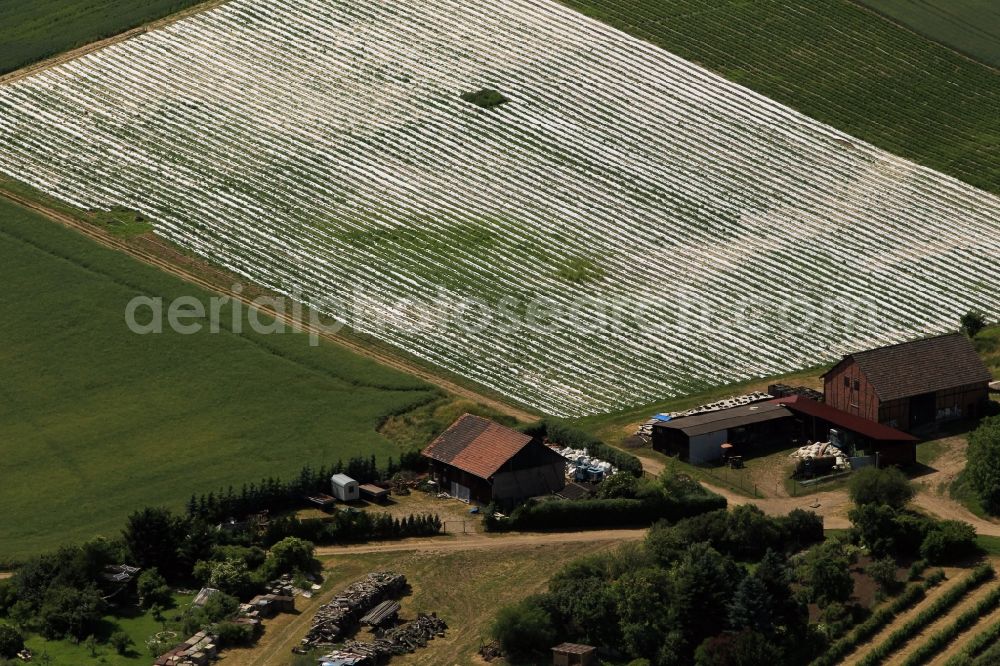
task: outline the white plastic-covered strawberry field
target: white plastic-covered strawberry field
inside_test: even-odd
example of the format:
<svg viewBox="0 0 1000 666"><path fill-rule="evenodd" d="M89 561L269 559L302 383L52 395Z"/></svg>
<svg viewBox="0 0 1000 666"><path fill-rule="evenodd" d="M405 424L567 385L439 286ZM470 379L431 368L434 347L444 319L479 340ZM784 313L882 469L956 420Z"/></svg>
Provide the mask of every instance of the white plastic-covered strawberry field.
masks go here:
<svg viewBox="0 0 1000 666"><path fill-rule="evenodd" d="M850 350L955 328L959 315L973 307L1000 316L1000 199L884 153L655 48L546 0L234 0L208 11L0 88L0 171L85 209L126 206L152 219L158 233L275 290L318 303L330 298L368 307L352 324L407 351L550 414L577 415L613 410L702 387L809 366ZM510 101L488 110L462 100L461 94L482 89L496 89ZM411 316L428 302L436 309L412 325L373 320L386 312ZM464 318L444 320L443 308L478 298ZM597 305L613 307L607 321L590 315Z"/></svg>

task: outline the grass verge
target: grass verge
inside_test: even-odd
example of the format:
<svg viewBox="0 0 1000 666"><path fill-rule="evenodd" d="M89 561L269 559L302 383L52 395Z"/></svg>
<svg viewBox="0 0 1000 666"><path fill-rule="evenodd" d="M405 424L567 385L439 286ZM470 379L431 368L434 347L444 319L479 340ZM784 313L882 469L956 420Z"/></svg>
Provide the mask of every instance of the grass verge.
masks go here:
<svg viewBox="0 0 1000 666"><path fill-rule="evenodd" d="M441 394L421 381L329 344L312 347L302 334L264 335L251 331L249 311L226 305L220 308L220 332L176 333L136 335L125 325L125 308L135 296L164 299L164 309L177 296L208 304L210 294L4 201L0 201L0 276L7 290L0 309L0 367L5 368L0 390L0 453L6 482L0 485L0 559L11 559L118 530L128 512L148 504L180 507L190 494L297 472L303 465L359 455L398 456L399 448L375 429L388 417L426 403Z"/></svg>
<svg viewBox="0 0 1000 666"><path fill-rule="evenodd" d="M198 4L204 0L10 0L0 4L0 71L0 75L15 70L43 59L126 31Z"/></svg>

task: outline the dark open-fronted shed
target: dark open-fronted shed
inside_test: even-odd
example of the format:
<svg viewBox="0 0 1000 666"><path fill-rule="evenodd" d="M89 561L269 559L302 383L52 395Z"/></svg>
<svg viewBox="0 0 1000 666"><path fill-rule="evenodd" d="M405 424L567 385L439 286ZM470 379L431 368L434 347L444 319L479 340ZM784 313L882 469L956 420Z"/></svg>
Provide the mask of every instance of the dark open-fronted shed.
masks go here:
<svg viewBox="0 0 1000 666"><path fill-rule="evenodd" d="M722 456L722 444L730 443L741 453L749 453L753 448L790 445L797 435L794 419L791 412L783 405L771 402L764 402L730 408L659 422L653 425L653 448L661 452L678 455L683 459L695 465L716 461Z"/></svg>
<svg viewBox="0 0 1000 666"><path fill-rule="evenodd" d="M800 396L790 396L772 401L786 407L800 419L802 438L817 441L826 441L830 439L830 430L840 431L840 441L848 453L859 453L866 452L876 455L878 465L908 465L916 463L916 448L917 438L900 430L848 413L826 404Z"/></svg>

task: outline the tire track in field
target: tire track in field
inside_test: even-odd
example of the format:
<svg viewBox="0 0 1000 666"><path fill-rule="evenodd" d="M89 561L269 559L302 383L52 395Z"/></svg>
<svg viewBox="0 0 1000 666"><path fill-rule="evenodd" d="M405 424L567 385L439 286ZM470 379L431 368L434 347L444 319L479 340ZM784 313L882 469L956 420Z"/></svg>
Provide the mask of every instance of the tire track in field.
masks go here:
<svg viewBox="0 0 1000 666"><path fill-rule="evenodd" d="M362 356L425 381L452 395L474 401L523 422L537 421L538 416L527 411L483 394L445 378L423 367L399 357L326 330L262 304L256 303L247 296L204 278L163 258L118 239L94 225L26 198L0 189L0 196L87 236L103 246L123 252L145 263L153 266L213 293L228 297L279 321L294 330L316 336Z"/></svg>

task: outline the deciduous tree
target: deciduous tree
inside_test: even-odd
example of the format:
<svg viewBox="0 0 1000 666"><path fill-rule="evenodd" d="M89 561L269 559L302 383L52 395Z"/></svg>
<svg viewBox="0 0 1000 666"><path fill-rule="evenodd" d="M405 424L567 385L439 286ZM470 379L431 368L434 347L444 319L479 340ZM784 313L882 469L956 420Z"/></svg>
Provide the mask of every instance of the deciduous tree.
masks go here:
<svg viewBox="0 0 1000 666"><path fill-rule="evenodd" d="M858 505L876 504L889 506L898 509L903 507L912 499L914 492L911 483L904 473L894 467L884 468L866 467L856 472L851 478L849 485L849 491L852 501Z"/></svg>

